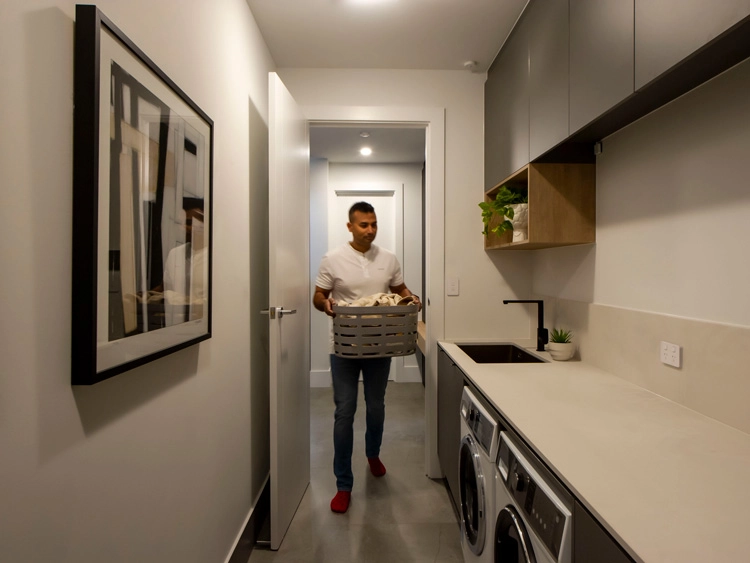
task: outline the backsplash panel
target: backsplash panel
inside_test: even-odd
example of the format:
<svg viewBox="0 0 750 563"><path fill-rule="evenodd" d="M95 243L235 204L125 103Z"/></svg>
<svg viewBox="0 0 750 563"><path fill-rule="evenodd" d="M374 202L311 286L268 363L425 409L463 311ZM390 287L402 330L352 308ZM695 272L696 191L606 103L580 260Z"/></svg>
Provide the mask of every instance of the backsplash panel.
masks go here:
<svg viewBox="0 0 750 563"><path fill-rule="evenodd" d="M577 358L673 401L750 434L750 328L717 323L545 296L536 296L545 300L547 326L572 329L578 349ZM662 364L659 357L659 345L662 340L682 346L682 367L678 369Z"/></svg>

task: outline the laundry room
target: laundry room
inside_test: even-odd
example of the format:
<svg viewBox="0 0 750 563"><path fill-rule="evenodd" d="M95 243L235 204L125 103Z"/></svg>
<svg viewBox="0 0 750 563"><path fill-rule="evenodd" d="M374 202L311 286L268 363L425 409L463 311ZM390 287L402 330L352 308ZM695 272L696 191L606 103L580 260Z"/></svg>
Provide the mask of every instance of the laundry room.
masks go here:
<svg viewBox="0 0 750 563"><path fill-rule="evenodd" d="M161 117L148 114L149 126L125 128L133 144L111 154L117 111L133 116L135 89L115 101L106 60L97 114L77 97L76 72L101 51L77 45L77 4L68 0L7 1L0 6L1 168L3 172L3 368L0 377L0 475L5 483L0 555L3 561L245 563L269 561L556 561L560 563L741 561L750 549L744 525L750 518L750 495L745 484L750 458L749 378L750 298L747 294L750 197L744 164L750 145L750 2L530 0L479 0L469 8L452 0L141 0L96 2L103 41L124 36L117 54L140 69L130 74L183 101L176 115L185 122L203 116L204 152L183 141L179 158L199 155L211 210L172 206L174 232L210 217L210 260L205 260L200 334L147 354L88 313L124 297L108 289L123 260L120 249L95 246L124 229L147 226L156 191L132 187L185 176L159 173L144 149L158 143ZM351 508L344 514L329 509L337 487L331 466L334 411L329 357L324 350L327 318L312 306L315 276L334 224L330 194L397 193L401 185L402 208L383 203L383 221L402 227L404 283L422 303L420 356L405 356L388 387L382 460L388 472L376 477L363 451L355 450ZM384 126L420 132L424 157L396 176L368 171L365 180L350 174L353 163L322 164L311 151L317 127L375 133ZM82 200L74 174L76 117L84 107L97 115L88 167L103 165L84 187L100 197ZM128 369L83 385L77 370L102 355L99 339L127 354ZM523 233L504 211L485 226L481 204L492 205L504 188L514 194L528 223ZM116 201L145 221L107 225L112 170L133 189ZM155 282L132 296L134 319L163 288ZM82 238L73 214L82 208L97 229ZM198 242L184 229L169 243L176 247ZM553 359L556 344L572 344L570 360ZM292 182L276 156L299 163ZM293 326L294 343L275 339ZM270 547L263 536L266 520L273 529ZM92 340L77 347L82 326ZM283 200L287 186L303 197ZM365 425L364 404L355 424Z"/></svg>

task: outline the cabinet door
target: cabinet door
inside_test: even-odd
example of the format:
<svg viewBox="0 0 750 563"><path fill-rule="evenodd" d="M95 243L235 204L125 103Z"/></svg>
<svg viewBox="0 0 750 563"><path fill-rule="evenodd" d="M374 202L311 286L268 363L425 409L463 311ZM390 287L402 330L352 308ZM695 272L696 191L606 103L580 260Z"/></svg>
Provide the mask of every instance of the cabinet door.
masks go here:
<svg viewBox="0 0 750 563"><path fill-rule="evenodd" d="M625 553L619 545L588 512L577 500L574 505L573 550L573 558L576 563L632 563L632 559Z"/></svg>
<svg viewBox="0 0 750 563"><path fill-rule="evenodd" d="M723 0L716 2L699 0L635 0L635 90L639 89L750 14L750 0Z"/></svg>
<svg viewBox="0 0 750 563"><path fill-rule="evenodd" d="M458 462L460 439L460 404L463 387L463 373L443 350L439 348L438 357L438 457L456 507L458 508L459 487Z"/></svg>
<svg viewBox="0 0 750 563"><path fill-rule="evenodd" d="M527 16L523 24L527 28L529 47L529 157L532 161L568 137L569 89L568 56L568 0L532 0L527 9Z"/></svg>
<svg viewBox="0 0 750 563"><path fill-rule="evenodd" d="M529 162L529 129L528 68L528 45L522 16L489 70L485 88L485 191L489 189Z"/></svg>
<svg viewBox="0 0 750 563"><path fill-rule="evenodd" d="M632 94L634 90L634 0L570 0L570 134L574 133Z"/></svg>

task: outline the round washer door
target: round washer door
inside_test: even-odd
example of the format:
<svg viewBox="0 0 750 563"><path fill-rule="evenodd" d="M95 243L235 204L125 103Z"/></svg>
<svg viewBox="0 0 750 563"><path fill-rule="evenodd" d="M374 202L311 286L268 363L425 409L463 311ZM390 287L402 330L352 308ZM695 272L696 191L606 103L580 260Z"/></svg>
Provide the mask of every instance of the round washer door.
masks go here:
<svg viewBox="0 0 750 563"><path fill-rule="evenodd" d="M499 512L495 529L494 554L494 563L536 563L530 539L520 515L512 505L508 505Z"/></svg>
<svg viewBox="0 0 750 563"><path fill-rule="evenodd" d="M474 555L480 555L484 548L486 533L486 517L485 484L480 455L476 441L471 435L465 435L461 441L459 453L459 479L461 526L464 538Z"/></svg>

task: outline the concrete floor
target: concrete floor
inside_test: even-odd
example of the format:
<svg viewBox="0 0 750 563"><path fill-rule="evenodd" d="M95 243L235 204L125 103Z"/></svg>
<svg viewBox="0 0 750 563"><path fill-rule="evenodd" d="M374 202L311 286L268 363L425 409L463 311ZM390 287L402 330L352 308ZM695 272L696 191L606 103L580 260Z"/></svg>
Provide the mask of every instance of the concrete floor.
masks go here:
<svg viewBox="0 0 750 563"><path fill-rule="evenodd" d="M380 479L370 474L364 453L364 401L360 385L359 405L355 422L355 439L353 465L355 480L350 508L344 515L331 512L329 504L336 491L332 467L333 452L332 435L334 405L331 388L311 388L311 482L278 552L255 547L248 563L289 563L293 562L348 563L356 562L371 563L443 563L463 561L460 543L460 528L443 480L432 480L425 475L424 416L424 388L421 383L399 383L389 382L386 395L386 419L381 458L388 472Z"/></svg>

